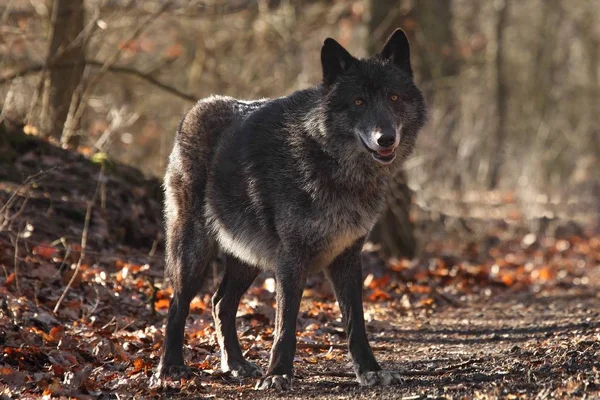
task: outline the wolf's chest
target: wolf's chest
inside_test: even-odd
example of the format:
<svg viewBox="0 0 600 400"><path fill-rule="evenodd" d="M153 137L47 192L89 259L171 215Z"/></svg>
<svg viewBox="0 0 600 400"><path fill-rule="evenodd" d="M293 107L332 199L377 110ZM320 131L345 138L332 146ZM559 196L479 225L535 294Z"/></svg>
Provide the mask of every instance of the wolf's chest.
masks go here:
<svg viewBox="0 0 600 400"><path fill-rule="evenodd" d="M367 235L376 221L377 213L374 209L367 207L362 207L355 204L351 207L345 207L333 208L328 212L322 213L319 218L319 229L315 230L313 236L321 238L321 249L316 255L314 259L313 266L314 269L322 268L328 265L338 256L355 243L361 238Z"/></svg>
<svg viewBox="0 0 600 400"><path fill-rule="evenodd" d="M333 234L325 240L326 244L323 249L323 250L317 253L311 265L311 269L316 270L324 268L330 264L341 254L355 243L359 239L366 234L365 232L351 231L344 231Z"/></svg>

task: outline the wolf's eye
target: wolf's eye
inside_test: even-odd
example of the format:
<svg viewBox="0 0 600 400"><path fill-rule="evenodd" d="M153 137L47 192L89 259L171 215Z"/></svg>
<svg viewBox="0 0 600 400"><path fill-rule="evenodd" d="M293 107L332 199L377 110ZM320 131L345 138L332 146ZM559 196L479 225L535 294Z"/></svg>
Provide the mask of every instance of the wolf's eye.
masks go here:
<svg viewBox="0 0 600 400"><path fill-rule="evenodd" d="M390 96L390 100L393 102L396 102L398 100L399 96L395 94L393 94Z"/></svg>
<svg viewBox="0 0 600 400"><path fill-rule="evenodd" d="M355 99L354 102L355 105L358 106L362 106L364 103L365 102L361 99Z"/></svg>

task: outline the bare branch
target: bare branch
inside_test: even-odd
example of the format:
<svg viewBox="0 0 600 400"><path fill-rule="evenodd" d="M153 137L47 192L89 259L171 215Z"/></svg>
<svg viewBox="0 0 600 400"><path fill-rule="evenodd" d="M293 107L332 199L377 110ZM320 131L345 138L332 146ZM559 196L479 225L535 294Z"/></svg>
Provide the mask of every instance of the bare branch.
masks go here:
<svg viewBox="0 0 600 400"><path fill-rule="evenodd" d="M71 119L73 124L77 125L86 107L87 101L93 92L98 83L102 80L108 70L117 62L118 62L122 54L122 49L118 48L104 63L100 68L100 70L98 74L92 78L83 91L80 99L80 103ZM166 2L166 3L142 22L135 30L128 39L127 42L138 38L151 24L171 6L170 2Z"/></svg>
<svg viewBox="0 0 600 400"><path fill-rule="evenodd" d="M258 4L257 0L234 0L225 2L221 4L215 4L211 2L197 1L182 1L178 2L169 0L169 14L180 18L184 18L188 19L209 16L220 16L234 14L246 10L252 10L257 8ZM143 1L139 0L135 1L130 0L125 3L112 1L104 2L94 2L96 6L100 6L102 12L110 12L121 13L125 10L137 16L143 16L147 15L161 3L160 0L153 3L154 7L147 7L148 1ZM32 8L23 7L14 9L9 6L0 6L0 15L7 15L13 19L22 18L32 18L40 15ZM269 0L268 4L275 4L275 0Z"/></svg>
<svg viewBox="0 0 600 400"><path fill-rule="evenodd" d="M106 68L108 72L119 73L134 76L145 81L150 84L164 91L187 101L194 102L198 99L196 96L184 92L174 87L160 81L142 71L129 67L112 65ZM26 67L13 73L0 78L0 85L17 78L26 76L38 73L44 70L45 66L40 64ZM94 60L86 60L84 65L98 68L102 68L106 63ZM61 63L50 66L49 69L62 68L69 68L74 63Z"/></svg>

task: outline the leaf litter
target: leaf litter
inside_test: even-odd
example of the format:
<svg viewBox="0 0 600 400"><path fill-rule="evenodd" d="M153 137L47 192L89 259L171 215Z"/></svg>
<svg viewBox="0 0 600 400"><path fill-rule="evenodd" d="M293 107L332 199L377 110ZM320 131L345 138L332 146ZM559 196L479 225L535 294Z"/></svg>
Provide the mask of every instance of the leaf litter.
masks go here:
<svg viewBox="0 0 600 400"><path fill-rule="evenodd" d="M579 397L600 395L600 300L597 289L600 284L600 234L595 226L564 238L490 226L485 238L496 238L489 247L449 234L431 239L420 256L414 259L391 259L384 262L375 252L365 252L364 302L365 317L373 348L384 367L402 371L406 384L392 388L360 388L353 379L352 366L346 354L346 336L334 295L322 275L309 278L298 321L295 389L284 397L315 397L478 398ZM62 150L40 141L13 163L23 178L37 173L37 165L54 165L51 171L24 187L7 177L0 179L0 204L5 204L17 192L16 199L3 211L5 220L20 212L0 233L0 263L4 270L0 277L0 397L9 398L115 398L210 397L225 398L282 396L252 391L254 380L237 381L221 369L210 309L210 297L218 279L219 269L206 279L205 289L192 303L186 329L185 357L196 377L177 381L151 379L160 354L166 313L171 293L163 278L163 245L160 183L122 165L108 165L106 177L91 215L88 250L70 289L56 313L52 311L72 276L81 251L80 243L87 201L93 194L100 167L81 154ZM251 288L238 309L238 330L244 355L265 369L273 337L274 309L274 280L264 273Z"/></svg>

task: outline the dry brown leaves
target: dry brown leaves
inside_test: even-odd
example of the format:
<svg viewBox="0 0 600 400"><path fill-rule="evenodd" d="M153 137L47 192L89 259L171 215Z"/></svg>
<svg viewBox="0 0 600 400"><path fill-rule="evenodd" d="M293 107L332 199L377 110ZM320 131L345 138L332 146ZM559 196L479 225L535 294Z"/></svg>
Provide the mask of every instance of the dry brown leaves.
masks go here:
<svg viewBox="0 0 600 400"><path fill-rule="evenodd" d="M81 158L55 158L46 161L66 164L49 178L55 183L30 188L32 201L23 212L24 231L10 229L0 233L0 346L0 394L9 397L64 397L93 398L114 393L141 398L182 395L195 396L211 393L213 386L232 378L219 372L219 358L210 311L210 288L193 301L186 331L186 360L201 379L182 380L153 386L149 385L152 370L156 367L163 339L163 326L171 292L162 280L163 258L160 244L152 246L161 223L152 213L160 214L159 201L148 198L150 191L139 178L132 184L121 178L110 177L106 203L97 207L93 215L89 253L83 261L77 279L55 315L52 311L73 271L81 250L76 244L81 231L81 206L94 185L95 167L81 167ZM600 235L590 232L565 238L539 237L532 233L516 234L496 231L489 233L498 239L484 251L478 243L463 243L460 238L447 238L430 242L421 258L392 260L379 268L372 254L366 257L364 288L365 314L370 332L375 338L395 329L395 323L402 316L435 313L447 307L462 307L474 296L490 297L499 292L539 292L549 288L564 288L590 285L589 273L600 264ZM298 322L298 369L334 359L343 371L352 371L345 354L345 333L332 292L322 277L310 279ZM243 300L238 314L240 338L245 356L265 366L273 339L274 307L274 280L262 275ZM18 160L25 174L32 165L39 165L39 157L28 153ZM0 201L6 201L14 185L0 181ZM241 392L252 389L253 382L243 382L236 387ZM20 246L15 269L15 242L18 238ZM131 236L136 229L144 232L142 236ZM386 351L386 346L375 346L375 351ZM22 203L15 202L12 212L16 212Z"/></svg>
<svg viewBox="0 0 600 400"><path fill-rule="evenodd" d="M186 333L189 364L197 371L202 371L203 380L172 382L168 386L148 387L148 381L157 362L162 341L162 326L171 293L152 266L129 262L126 255L111 262L89 259L82 265L81 274L57 314L51 312L70 274L74 259L66 251L49 244L36 245L20 256L19 275L16 279L12 265L14 246L7 238L0 237L0 260L9 274L0 278L0 325L2 390L9 395L92 396L113 392L136 393L143 397L163 394L166 389L190 394L204 392L213 380L230 379L219 372L218 347L215 342L208 294L194 299ZM465 260L459 248L453 253L447 248L443 251L444 257L431 257L413 260L391 260L386 267L367 274L364 283L366 317L371 330L380 333L393 329L398 316L434 312L445 307L460 307L471 295L491 296L499 291L539 291L551 287L588 285L587 273L600 262L600 236L574 237L568 239L536 238L528 235L520 238L507 238L491 249L489 259L481 263ZM316 364L323 360L338 360L345 366L345 336L337 307L329 289L319 284L313 284L306 291L299 322L298 364ZM252 287L240 308L240 336L247 358L266 361L272 340L274 295L272 278L265 278ZM15 279L20 280L20 295L16 290Z"/></svg>

